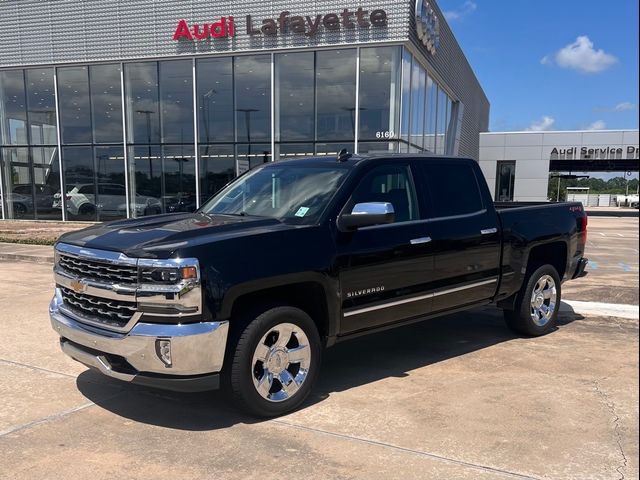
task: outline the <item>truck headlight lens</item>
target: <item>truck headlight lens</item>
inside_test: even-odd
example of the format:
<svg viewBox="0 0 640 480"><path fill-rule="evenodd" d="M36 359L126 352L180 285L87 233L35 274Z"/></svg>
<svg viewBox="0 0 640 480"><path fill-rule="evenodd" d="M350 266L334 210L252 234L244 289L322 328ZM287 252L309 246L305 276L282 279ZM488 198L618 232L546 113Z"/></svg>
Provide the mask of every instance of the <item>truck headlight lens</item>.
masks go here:
<svg viewBox="0 0 640 480"><path fill-rule="evenodd" d="M140 283L151 284L157 284L170 285L175 284L182 280L197 280L198 276L198 269L194 266L187 266L183 267L141 267L139 271L140 279Z"/></svg>

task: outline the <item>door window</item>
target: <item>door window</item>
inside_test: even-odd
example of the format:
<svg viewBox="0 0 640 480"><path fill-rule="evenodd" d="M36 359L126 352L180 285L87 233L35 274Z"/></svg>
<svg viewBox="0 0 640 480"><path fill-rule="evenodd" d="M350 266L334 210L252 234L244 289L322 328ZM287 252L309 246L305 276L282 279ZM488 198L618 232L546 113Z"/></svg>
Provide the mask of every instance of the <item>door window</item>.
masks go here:
<svg viewBox="0 0 640 480"><path fill-rule="evenodd" d="M498 161L497 164L496 187L495 197L496 201L501 202L513 201L514 194L515 172L515 161Z"/></svg>
<svg viewBox="0 0 640 480"><path fill-rule="evenodd" d="M408 166L382 166L375 168L367 174L354 191L352 198L351 207L357 203L374 202L387 202L392 204L395 212L395 223L419 219L415 189L411 180L411 175Z"/></svg>
<svg viewBox="0 0 640 480"><path fill-rule="evenodd" d="M483 210L483 204L478 183L473 168L469 165L450 160L442 163L424 163L421 167L427 185L433 211L431 216L435 218L472 214Z"/></svg>

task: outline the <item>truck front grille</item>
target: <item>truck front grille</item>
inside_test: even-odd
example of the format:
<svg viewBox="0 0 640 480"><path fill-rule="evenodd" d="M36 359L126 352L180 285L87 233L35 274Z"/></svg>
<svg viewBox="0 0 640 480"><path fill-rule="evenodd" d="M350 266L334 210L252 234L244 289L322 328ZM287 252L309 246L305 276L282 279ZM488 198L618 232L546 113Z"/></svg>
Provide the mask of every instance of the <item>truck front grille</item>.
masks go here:
<svg viewBox="0 0 640 480"><path fill-rule="evenodd" d="M121 328L125 326L131 319L136 311L136 306L135 302L126 302L91 296L81 293L77 293L70 289L64 287L60 287L64 304L70 311L90 321L101 323L107 326Z"/></svg>
<svg viewBox="0 0 640 480"><path fill-rule="evenodd" d="M134 266L118 265L106 263L60 254L59 263L59 267L77 277L120 284L135 284L138 280L137 268Z"/></svg>

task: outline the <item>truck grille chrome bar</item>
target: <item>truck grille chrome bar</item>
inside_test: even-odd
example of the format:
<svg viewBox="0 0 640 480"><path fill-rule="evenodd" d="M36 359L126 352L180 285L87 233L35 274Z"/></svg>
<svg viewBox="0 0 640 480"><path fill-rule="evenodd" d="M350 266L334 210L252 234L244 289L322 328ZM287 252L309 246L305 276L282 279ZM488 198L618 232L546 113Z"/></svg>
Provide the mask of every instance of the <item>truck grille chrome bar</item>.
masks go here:
<svg viewBox="0 0 640 480"><path fill-rule="evenodd" d="M95 297L81 293L77 293L68 288L60 287L64 306L73 312L94 322L103 324L109 327L124 328L132 318L136 312L136 304L133 302L125 302Z"/></svg>
<svg viewBox="0 0 640 480"><path fill-rule="evenodd" d="M138 280L137 268L133 266L118 265L83 259L67 255L60 253L58 266L62 269L70 273L79 277L122 284L135 284Z"/></svg>

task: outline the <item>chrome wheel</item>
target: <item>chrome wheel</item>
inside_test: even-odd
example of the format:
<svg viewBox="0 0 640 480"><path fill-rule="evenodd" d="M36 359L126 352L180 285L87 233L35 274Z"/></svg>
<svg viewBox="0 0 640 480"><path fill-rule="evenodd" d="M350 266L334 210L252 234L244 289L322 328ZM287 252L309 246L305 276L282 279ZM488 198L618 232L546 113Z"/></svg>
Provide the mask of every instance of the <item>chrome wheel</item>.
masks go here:
<svg viewBox="0 0 640 480"><path fill-rule="evenodd" d="M274 402L284 401L296 394L308 376L311 360L311 350L307 336L300 327L290 323L283 323L274 326L263 336L256 346L251 364L253 384L260 395L267 400Z"/></svg>
<svg viewBox="0 0 640 480"><path fill-rule="evenodd" d="M530 313L532 321L538 326L545 326L551 319L555 311L557 299L557 289L554 279L549 275L543 275L536 283L531 294L530 307Z"/></svg>

